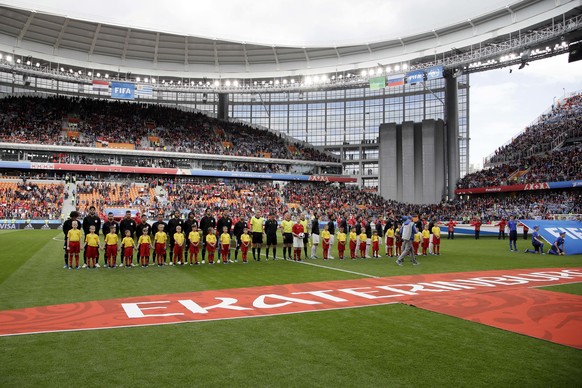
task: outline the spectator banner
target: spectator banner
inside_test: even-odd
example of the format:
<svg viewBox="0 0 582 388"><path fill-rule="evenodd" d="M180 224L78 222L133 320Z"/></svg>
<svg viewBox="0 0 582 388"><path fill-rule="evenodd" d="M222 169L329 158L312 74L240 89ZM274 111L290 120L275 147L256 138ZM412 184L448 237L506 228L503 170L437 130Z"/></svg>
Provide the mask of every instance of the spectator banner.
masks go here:
<svg viewBox="0 0 582 388"><path fill-rule="evenodd" d="M443 77L444 67L442 66L436 66L426 69L426 78L427 80L438 79Z"/></svg>
<svg viewBox="0 0 582 388"><path fill-rule="evenodd" d="M465 195L489 193L502 192L525 191L570 188L582 187L582 180L575 180L577 181L553 182L534 183L504 186L497 186L473 188L464 188L455 190L455 194L460 195Z"/></svg>
<svg viewBox="0 0 582 388"><path fill-rule="evenodd" d="M398 74L396 75L391 75L387 77L387 85L388 87L392 87L403 86L405 82L403 74Z"/></svg>
<svg viewBox="0 0 582 388"><path fill-rule="evenodd" d="M33 229L37 230L46 229L58 229L62 222L58 220L39 220L37 219L28 221L24 220L6 219L0 219L0 230L14 230Z"/></svg>
<svg viewBox="0 0 582 388"><path fill-rule="evenodd" d="M577 180L575 181L556 182L552 182L548 183L550 189L569 188L571 188L582 187L582 180Z"/></svg>
<svg viewBox="0 0 582 388"><path fill-rule="evenodd" d="M479 194L486 193L505 192L520 191L524 191L525 187L524 183L519 185L502 186L484 187L476 188L456 189L454 193L458 195Z"/></svg>
<svg viewBox="0 0 582 388"><path fill-rule="evenodd" d="M532 183L530 184L526 184L524 188L525 191L534 190L543 190L548 189L550 188L548 183Z"/></svg>
<svg viewBox="0 0 582 388"><path fill-rule="evenodd" d="M123 82L111 82L111 98L124 99L133 100L135 97L135 84L131 83Z"/></svg>
<svg viewBox="0 0 582 388"><path fill-rule="evenodd" d="M93 80L92 83L92 90L95 91L102 91L107 92L109 89L109 81L99 80Z"/></svg>
<svg viewBox="0 0 582 388"><path fill-rule="evenodd" d="M74 164L60 163L41 163L0 161L0 168L13 169L37 169L63 171L97 172L116 173L155 174L175 175L198 176L237 179L235 178L292 181L312 181L341 182L350 183L357 182L356 178L341 176L313 175L277 174L250 172L223 171L213 170L195 170L172 168L136 167L127 166L107 165Z"/></svg>
<svg viewBox="0 0 582 388"><path fill-rule="evenodd" d="M409 84L415 84L419 82L423 82L425 79L425 75L424 70L415 70L417 71L412 71L407 73L406 76L406 83Z"/></svg>
<svg viewBox="0 0 582 388"><path fill-rule="evenodd" d="M137 84L136 87L136 96L143 97L153 97L153 86L149 85Z"/></svg>
<svg viewBox="0 0 582 388"><path fill-rule="evenodd" d="M564 247L567 255L582 254L582 221L567 221L545 220L522 220L521 222L527 226L532 231L535 225L540 227L539 233L548 243L544 248L545 252L554 243L558 237L560 232L566 232Z"/></svg>
<svg viewBox="0 0 582 388"><path fill-rule="evenodd" d="M384 88L386 85L386 80L384 76L379 76L381 77L370 78L369 81L369 86L370 90L378 90Z"/></svg>

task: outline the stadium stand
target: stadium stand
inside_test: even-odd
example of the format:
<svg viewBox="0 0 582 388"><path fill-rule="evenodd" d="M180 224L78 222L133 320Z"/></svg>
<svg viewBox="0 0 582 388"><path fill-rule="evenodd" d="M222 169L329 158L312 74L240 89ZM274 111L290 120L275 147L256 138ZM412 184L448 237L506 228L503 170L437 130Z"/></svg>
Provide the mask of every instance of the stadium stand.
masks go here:
<svg viewBox="0 0 582 388"><path fill-rule="evenodd" d="M282 137L267 131L249 127L242 124L220 121L198 113L193 113L158 105L150 105L122 102L112 102L89 99L74 99L62 97L7 97L0 100L0 141L7 142L102 147L210 154L324 161L337 161L334 157L299 143L289 143Z"/></svg>
<svg viewBox="0 0 582 388"><path fill-rule="evenodd" d="M62 204L64 199L64 184L35 183L24 180L13 181L0 181L0 219L60 219L61 215Z"/></svg>
<svg viewBox="0 0 582 388"><path fill-rule="evenodd" d="M296 217L303 211L320 213L322 221L339 216L341 212L348 216L374 220L380 217L394 219L406 214L417 214L421 217L442 220L452 219L467 223L476 216L484 222L493 222L511 214L524 218L546 219L558 214L582 214L582 192L578 190L543 190L523 193L518 196L504 193L485 194L432 205L414 205L385 200L375 192L362 190L355 187L340 187L321 182L307 183L292 182L285 185L246 180L225 182L216 179L174 178L169 179L165 177L149 178L116 181L87 176L77 180L74 200L79 211L84 215L90 206L96 206L101 217L105 218L106 211L117 209L121 211L132 209L140 213L145 212L153 215L161 212L169 216L177 209L184 215L191 211L200 219L207 207L216 210L228 209L235 218L242 216L250 217L258 211L263 214L273 211L280 217L286 210ZM4 175L0 181L0 219L60 219L63 201L68 199L64 184L42 183L31 183L30 179ZM38 180L44 177L34 176ZM64 180L62 174L59 179Z"/></svg>
<svg viewBox="0 0 582 388"><path fill-rule="evenodd" d="M474 173L468 174L457 182L457 188L472 188L492 186L500 186L524 183L536 183L566 181L579 179L582 175L582 146L570 146L565 148L543 154L539 154L508 164L502 164L489 169L484 169Z"/></svg>
<svg viewBox="0 0 582 388"><path fill-rule="evenodd" d="M501 147L485 162L485 166L490 167L467 175L458 181L457 188L472 188L521 184L566 181L580 179L582 175L582 94L577 94L557 104L547 113L540 116L534 125L527 128L508 144Z"/></svg>
<svg viewBox="0 0 582 388"><path fill-rule="evenodd" d="M534 155L551 151L558 148L568 140L582 137L582 94L577 94L554 106L549 113L544 114L539 117L534 124L528 127L508 144L497 149L492 157L487 160L485 164L517 162L524 160Z"/></svg>

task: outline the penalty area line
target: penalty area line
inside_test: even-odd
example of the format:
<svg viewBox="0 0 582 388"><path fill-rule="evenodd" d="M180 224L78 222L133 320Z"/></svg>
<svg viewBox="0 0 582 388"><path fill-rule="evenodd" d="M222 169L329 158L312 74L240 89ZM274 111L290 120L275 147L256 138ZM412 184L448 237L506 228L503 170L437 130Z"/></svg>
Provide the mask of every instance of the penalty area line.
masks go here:
<svg viewBox="0 0 582 388"><path fill-rule="evenodd" d="M331 267L326 266L308 262L302 260L302 261L299 262L291 261L298 264L303 264L317 267L331 270L344 272L367 277L374 278L378 278L378 276L371 275L357 272L353 271L347 270Z"/></svg>
<svg viewBox="0 0 582 388"><path fill-rule="evenodd" d="M338 268L330 267L313 263L311 263L304 260L308 260L306 259L301 259L303 260L299 262L292 260L285 260L281 257L277 257L278 260L286 261L299 264L303 264L321 268L331 270L337 271L344 272L361 276L373 278L379 278L379 276L376 276L357 272ZM264 252L261 256L265 256Z"/></svg>

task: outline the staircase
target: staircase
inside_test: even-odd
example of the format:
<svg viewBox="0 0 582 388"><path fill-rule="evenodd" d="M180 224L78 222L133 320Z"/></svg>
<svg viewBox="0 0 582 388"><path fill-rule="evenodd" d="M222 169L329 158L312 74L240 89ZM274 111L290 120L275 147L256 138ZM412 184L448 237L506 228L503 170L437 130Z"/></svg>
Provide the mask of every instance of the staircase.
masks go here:
<svg viewBox="0 0 582 388"><path fill-rule="evenodd" d="M65 220L69 217L70 212L76 210L77 191L77 187L76 183L69 182L66 186L65 191L68 195L67 199L63 201L62 214L60 219Z"/></svg>

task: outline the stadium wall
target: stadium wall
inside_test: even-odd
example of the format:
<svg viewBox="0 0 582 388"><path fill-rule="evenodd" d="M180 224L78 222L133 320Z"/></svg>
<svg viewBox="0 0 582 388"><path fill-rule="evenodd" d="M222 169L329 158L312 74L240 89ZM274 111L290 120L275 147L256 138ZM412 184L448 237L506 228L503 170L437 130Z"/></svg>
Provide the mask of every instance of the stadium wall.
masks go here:
<svg viewBox="0 0 582 388"><path fill-rule="evenodd" d="M441 202L445 193L446 184L445 180L446 164L444 121L428 119L419 123L407 122L398 125L394 123L382 124L379 131L379 180L380 194L383 198L400 202L416 204L428 204Z"/></svg>

